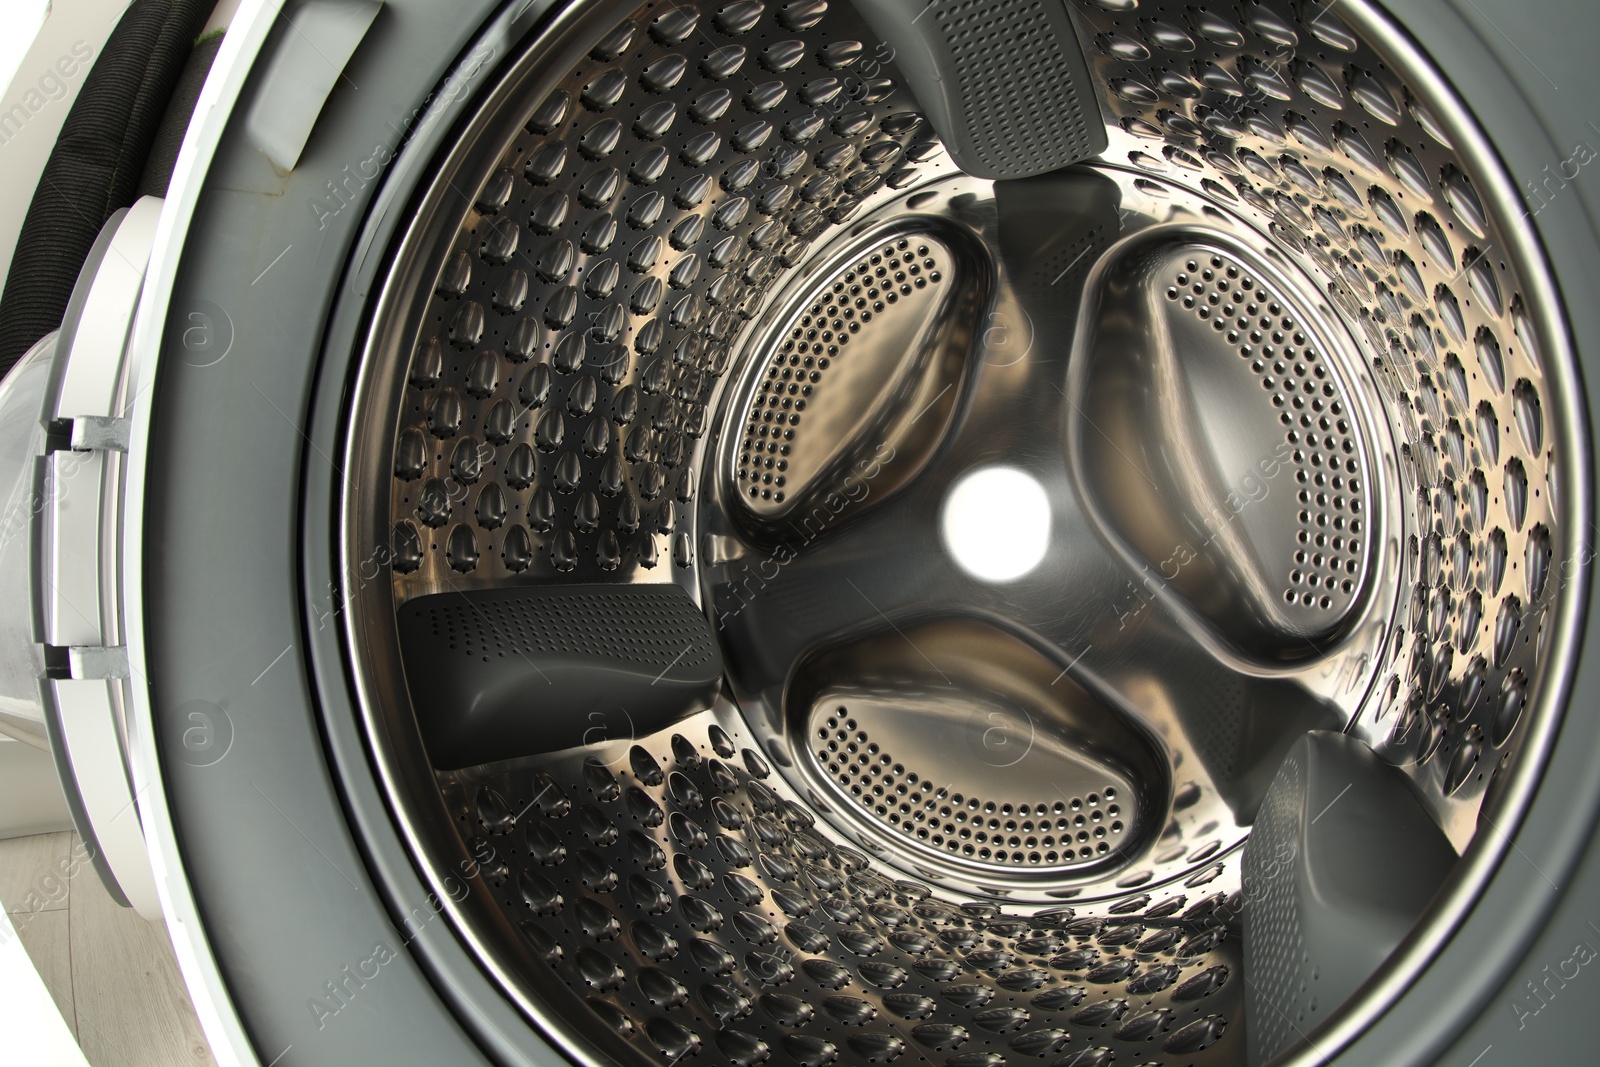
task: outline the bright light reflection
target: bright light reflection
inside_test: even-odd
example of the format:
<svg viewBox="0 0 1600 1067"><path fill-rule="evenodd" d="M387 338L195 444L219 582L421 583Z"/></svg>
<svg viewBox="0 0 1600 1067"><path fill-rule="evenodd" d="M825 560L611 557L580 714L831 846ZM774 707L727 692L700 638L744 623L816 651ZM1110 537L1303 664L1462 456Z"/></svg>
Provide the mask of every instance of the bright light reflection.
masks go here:
<svg viewBox="0 0 1600 1067"><path fill-rule="evenodd" d="M978 469L963 476L951 490L942 509L941 532L945 546L960 567L979 580L998 583L1012 581L1036 568L1047 550L1051 524L1050 503L1043 486L1034 477L1016 468L997 466Z"/></svg>

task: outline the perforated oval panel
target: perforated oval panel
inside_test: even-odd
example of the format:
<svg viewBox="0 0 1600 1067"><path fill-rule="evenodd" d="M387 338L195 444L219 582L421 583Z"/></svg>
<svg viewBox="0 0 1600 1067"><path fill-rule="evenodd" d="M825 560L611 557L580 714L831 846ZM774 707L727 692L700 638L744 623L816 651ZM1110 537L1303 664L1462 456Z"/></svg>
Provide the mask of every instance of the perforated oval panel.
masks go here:
<svg viewBox="0 0 1600 1067"><path fill-rule="evenodd" d="M1365 459L1342 388L1318 348L1273 291L1241 265L1219 254L1186 261L1166 291L1167 300L1180 303L1226 340L1259 378L1264 400L1276 410L1276 419L1285 427L1281 457L1293 464L1298 526L1292 569L1284 577L1283 598L1287 604L1316 608L1338 620L1351 606L1367 560L1369 541L1363 512L1366 489Z"/></svg>
<svg viewBox="0 0 1600 1067"><path fill-rule="evenodd" d="M760 516L782 515L786 502L836 461L852 442L873 429L885 393L895 388L905 371L919 362L914 352L944 300L940 290L949 269L947 250L927 233L894 238L867 250L798 311L791 323L773 334L783 342L769 357L749 402L736 468L744 503Z"/></svg>
<svg viewBox="0 0 1600 1067"><path fill-rule="evenodd" d="M959 856L998 864L1067 866L1107 854L1125 829L1116 785L1108 782L1097 792L1046 800L1013 800L965 794L942 782L939 774L921 773L897 760L894 753L881 746L842 705L818 723L814 733L815 757L862 808L901 832Z"/></svg>

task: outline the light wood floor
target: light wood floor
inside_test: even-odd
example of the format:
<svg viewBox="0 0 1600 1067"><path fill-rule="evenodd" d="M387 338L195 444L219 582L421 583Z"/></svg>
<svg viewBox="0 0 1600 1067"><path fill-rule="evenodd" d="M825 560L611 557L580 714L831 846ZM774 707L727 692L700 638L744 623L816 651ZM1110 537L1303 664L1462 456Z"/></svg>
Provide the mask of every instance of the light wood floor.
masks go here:
<svg viewBox="0 0 1600 1067"><path fill-rule="evenodd" d="M215 1064L181 977L164 925L148 922L112 901L87 861L75 861L77 837L70 833L55 833L0 841L0 901L91 1067L180 1067Z"/></svg>

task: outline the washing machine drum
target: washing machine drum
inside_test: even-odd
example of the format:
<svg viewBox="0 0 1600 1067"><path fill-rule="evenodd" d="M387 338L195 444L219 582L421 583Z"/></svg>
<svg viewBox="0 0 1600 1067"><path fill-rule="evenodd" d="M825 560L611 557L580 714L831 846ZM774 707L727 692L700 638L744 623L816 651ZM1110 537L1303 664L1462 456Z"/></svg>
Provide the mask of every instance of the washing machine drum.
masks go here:
<svg viewBox="0 0 1600 1067"><path fill-rule="evenodd" d="M225 986L263 1059L320 1063L363 1033L412 1062L458 1062L470 1045L508 1062L654 1063L1236 1065L1336 1056L1377 1021L1468 919L1528 810L1573 683L1587 559L1589 453L1570 324L1548 255L1480 123L1427 52L1426 27L1461 24L1435 4L1403 24L1371 4L741 0L594 2L463 15L395 4L365 22L300 143L276 100L305 38L277 25L189 206L149 409L139 532L147 695L178 849ZM230 731L223 755L183 748L196 708Z"/></svg>

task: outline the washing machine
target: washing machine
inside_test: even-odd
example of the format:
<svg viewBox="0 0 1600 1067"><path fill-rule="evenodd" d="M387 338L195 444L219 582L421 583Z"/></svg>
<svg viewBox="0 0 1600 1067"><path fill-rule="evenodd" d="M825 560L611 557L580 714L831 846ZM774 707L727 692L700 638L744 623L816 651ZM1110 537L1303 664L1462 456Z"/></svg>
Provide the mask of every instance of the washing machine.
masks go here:
<svg viewBox="0 0 1600 1067"><path fill-rule="evenodd" d="M1228 1067L1586 1062L1600 963L1600 654L1586 625L1595 526L1590 370L1600 346L1595 10L1575 0L1269 0L1200 4L1147 0L247 0L194 49L210 5L137 3L104 27L34 186L4 289L6 730L52 752L94 869L118 898L166 924L216 1058L246 1064L874 1064Z"/></svg>

